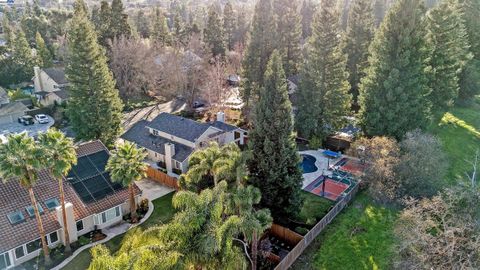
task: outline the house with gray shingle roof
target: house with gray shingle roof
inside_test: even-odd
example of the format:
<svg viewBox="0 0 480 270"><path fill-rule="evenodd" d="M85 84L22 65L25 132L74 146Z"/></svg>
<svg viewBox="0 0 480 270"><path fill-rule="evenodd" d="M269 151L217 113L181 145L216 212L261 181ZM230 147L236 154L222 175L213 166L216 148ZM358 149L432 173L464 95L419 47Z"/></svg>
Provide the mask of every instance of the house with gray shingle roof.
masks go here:
<svg viewBox="0 0 480 270"><path fill-rule="evenodd" d="M74 166L63 182L63 187L65 196L67 221L65 226L68 230L71 243L77 241L80 236L88 234L96 228L101 229L114 225L122 221L123 216L129 213L129 192L127 188L111 181L109 175L105 170L106 161L109 156L107 148L99 141L94 141L81 144L77 147L78 164ZM37 257L41 252L40 239L36 220L32 210L29 192L14 179L5 182L0 179L0 269L10 269ZM63 223L59 195L58 181L51 176L47 171L38 171L38 180L33 188L46 236L47 243L51 248L65 243L63 230L65 229ZM137 201L141 193L140 188L134 185Z"/></svg>
<svg viewBox="0 0 480 270"><path fill-rule="evenodd" d="M137 123L121 136L122 140L130 141L147 150L149 163L157 167L164 169L171 175L180 174L188 170L188 160L191 154L197 149L208 146L209 142L216 142L220 145L231 143L244 144L246 132L238 127L225 123L225 116L223 112L218 112L216 121L203 123L179 116L167 113L162 113L154 119L150 121L143 120Z"/></svg>
<svg viewBox="0 0 480 270"><path fill-rule="evenodd" d="M68 86L68 82L66 78L64 68L44 68L34 67L34 72L35 76L34 79L35 95L43 106L51 106L55 104L55 103L60 104L64 102L68 99L68 94L65 88Z"/></svg>

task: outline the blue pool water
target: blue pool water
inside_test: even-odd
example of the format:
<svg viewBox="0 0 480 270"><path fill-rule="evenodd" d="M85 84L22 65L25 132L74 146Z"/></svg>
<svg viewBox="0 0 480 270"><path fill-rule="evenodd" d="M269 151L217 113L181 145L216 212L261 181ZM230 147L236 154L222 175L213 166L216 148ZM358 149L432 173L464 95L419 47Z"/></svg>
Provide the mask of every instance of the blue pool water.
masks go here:
<svg viewBox="0 0 480 270"><path fill-rule="evenodd" d="M317 159L313 156L305 154L303 154L301 155L302 159L301 168L304 174L305 173L311 173L317 171L318 169L315 164L316 160Z"/></svg>

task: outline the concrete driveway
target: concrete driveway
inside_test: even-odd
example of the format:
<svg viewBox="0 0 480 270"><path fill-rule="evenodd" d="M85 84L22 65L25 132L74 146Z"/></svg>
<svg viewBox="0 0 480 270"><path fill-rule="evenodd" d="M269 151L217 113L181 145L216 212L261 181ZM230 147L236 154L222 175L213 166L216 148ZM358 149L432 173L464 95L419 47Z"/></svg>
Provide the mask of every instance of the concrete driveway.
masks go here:
<svg viewBox="0 0 480 270"><path fill-rule="evenodd" d="M174 191L174 189L163 185L150 179L144 179L136 182L136 185L142 190L143 194L142 196L150 201L152 201L165 195L173 191Z"/></svg>
<svg viewBox="0 0 480 270"><path fill-rule="evenodd" d="M35 123L33 125L25 126L24 125L17 122L10 123L6 124L1 124L0 127L0 135L18 134L19 133L26 132L31 136L35 136L39 133L47 131L50 127L54 125L54 119L51 117L47 115L49 119L49 123L43 124L39 124L35 119Z"/></svg>

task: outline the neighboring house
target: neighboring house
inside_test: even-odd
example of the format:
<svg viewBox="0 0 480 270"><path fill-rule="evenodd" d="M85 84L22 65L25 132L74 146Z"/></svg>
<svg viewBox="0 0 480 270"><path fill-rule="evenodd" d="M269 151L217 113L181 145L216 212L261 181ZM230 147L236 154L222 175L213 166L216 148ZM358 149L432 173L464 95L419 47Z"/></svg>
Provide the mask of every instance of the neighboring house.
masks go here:
<svg viewBox="0 0 480 270"><path fill-rule="evenodd" d="M77 149L78 163L72 169L63 185L66 200L67 226L71 242L77 241L79 237L95 229L100 229L111 226L122 221L122 217L128 213L130 208L128 203L129 195L128 188L124 188L120 184L111 182L109 174L105 172L105 166L109 156L107 148L99 141L94 141L79 145ZM0 180L0 269L8 269L34 258L41 253L41 247L37 224L31 205L28 191L21 186L15 179L4 183ZM39 179L33 189L39 206L48 244L51 248L64 243L62 214L60 204L57 180L52 178L45 170L39 173ZM141 191L135 185L136 197L140 196Z"/></svg>
<svg viewBox="0 0 480 270"><path fill-rule="evenodd" d="M7 91L4 88L0 87L0 106L6 104L8 104L10 102Z"/></svg>
<svg viewBox="0 0 480 270"><path fill-rule="evenodd" d="M206 123L202 123L179 116L166 113L162 113L151 121L142 120L135 125L120 137L123 139L132 142L146 149L148 153L148 159L160 167L166 169L169 174L180 174L188 170L188 159L195 149L208 146L209 142L215 141L221 145L234 142L242 146L245 142L245 131L235 126L225 123L225 116L223 112L218 112L216 121Z"/></svg>
<svg viewBox="0 0 480 270"><path fill-rule="evenodd" d="M28 107L24 105L21 101L14 101L16 102L11 102L7 104L0 105L0 124L7 124L12 123L18 120L18 118L24 115L28 111L29 111Z"/></svg>
<svg viewBox="0 0 480 270"><path fill-rule="evenodd" d="M68 99L68 94L66 90L68 83L65 76L65 72L63 68L48 68L42 69L38 67L34 67L34 81L35 95L38 99L40 104L44 106L51 106L55 104L55 103L60 104L64 102Z"/></svg>

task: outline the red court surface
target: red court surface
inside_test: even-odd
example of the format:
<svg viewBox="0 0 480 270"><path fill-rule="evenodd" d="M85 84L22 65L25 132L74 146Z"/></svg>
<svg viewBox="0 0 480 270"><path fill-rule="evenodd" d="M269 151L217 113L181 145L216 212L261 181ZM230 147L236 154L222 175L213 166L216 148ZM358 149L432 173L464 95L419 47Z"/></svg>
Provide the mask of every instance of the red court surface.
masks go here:
<svg viewBox="0 0 480 270"><path fill-rule="evenodd" d="M361 162L356 160L348 159L345 164L343 164L340 168L341 171L347 172L353 175L357 176L361 176L364 172L366 168L366 164L362 163Z"/></svg>
<svg viewBox="0 0 480 270"><path fill-rule="evenodd" d="M329 178L327 178L322 176L316 180L306 187L305 190L316 195L324 197L331 200L336 201L343 192L349 188L349 185L344 183L338 182Z"/></svg>

